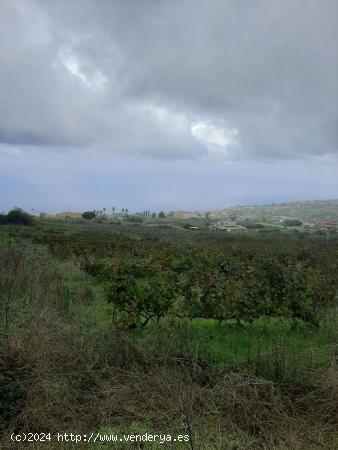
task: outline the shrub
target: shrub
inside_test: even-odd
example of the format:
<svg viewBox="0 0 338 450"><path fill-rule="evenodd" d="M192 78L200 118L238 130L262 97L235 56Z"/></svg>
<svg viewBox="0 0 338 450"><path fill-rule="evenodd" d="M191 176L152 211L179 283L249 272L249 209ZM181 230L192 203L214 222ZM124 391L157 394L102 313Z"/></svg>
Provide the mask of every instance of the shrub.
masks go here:
<svg viewBox="0 0 338 450"><path fill-rule="evenodd" d="M97 214L96 215L96 211L87 211L83 213L82 212L82 217L87 220L91 220L95 218Z"/></svg>
<svg viewBox="0 0 338 450"><path fill-rule="evenodd" d="M8 213L6 217L6 222L9 224L28 225L32 225L33 223L33 218L31 215L19 208L15 208Z"/></svg>

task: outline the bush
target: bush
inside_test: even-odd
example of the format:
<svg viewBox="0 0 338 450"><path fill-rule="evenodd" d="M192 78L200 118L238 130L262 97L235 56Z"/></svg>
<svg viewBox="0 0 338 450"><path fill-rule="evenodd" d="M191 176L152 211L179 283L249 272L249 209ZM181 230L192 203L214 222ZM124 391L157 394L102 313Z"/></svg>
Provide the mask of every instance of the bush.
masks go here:
<svg viewBox="0 0 338 450"><path fill-rule="evenodd" d="M95 218L97 214L96 215L96 211L87 211L83 213L82 212L82 217L87 220L91 220Z"/></svg>
<svg viewBox="0 0 338 450"><path fill-rule="evenodd" d="M8 213L6 217L6 223L10 224L27 225L32 225L33 223L33 218L31 215L19 208L15 208Z"/></svg>

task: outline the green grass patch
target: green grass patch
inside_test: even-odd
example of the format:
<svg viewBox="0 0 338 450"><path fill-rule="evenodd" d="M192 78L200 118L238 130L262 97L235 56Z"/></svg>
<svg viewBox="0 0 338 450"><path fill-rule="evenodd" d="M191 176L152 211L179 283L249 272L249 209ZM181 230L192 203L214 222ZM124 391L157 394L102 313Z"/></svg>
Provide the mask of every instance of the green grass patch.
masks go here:
<svg viewBox="0 0 338 450"><path fill-rule="evenodd" d="M276 381L301 380L309 370L328 366L332 361L337 347L338 337L338 332L331 326L334 321L331 313L329 317L318 329L300 321L294 328L288 320L275 318L268 321L262 317L250 325L237 326L233 321L223 323L210 319L176 320L175 321L165 320L159 325L152 323L144 330L136 330L132 338L141 345L146 345L153 348L154 353L191 358L195 358L199 361L212 365L222 372L242 371ZM165 352L162 347L168 347Z"/></svg>

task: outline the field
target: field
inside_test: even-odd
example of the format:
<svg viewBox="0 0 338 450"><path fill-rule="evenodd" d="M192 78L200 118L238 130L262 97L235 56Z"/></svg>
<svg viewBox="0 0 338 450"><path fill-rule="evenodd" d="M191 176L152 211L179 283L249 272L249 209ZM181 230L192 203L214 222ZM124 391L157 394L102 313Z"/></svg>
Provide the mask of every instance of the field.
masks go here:
<svg viewBox="0 0 338 450"><path fill-rule="evenodd" d="M191 232L179 227L152 227L130 223L114 224L85 221L57 221L36 219L32 226L0 225L1 342L0 347L0 431L2 448L16 448L9 435L14 432L131 434L160 433L173 436L181 434L190 438L183 442L149 443L122 443L119 448L260 449L338 449L338 239L336 235L308 235L303 233L251 234L214 233L204 229ZM46 445L30 442L27 448L117 448L117 444L52 442Z"/></svg>

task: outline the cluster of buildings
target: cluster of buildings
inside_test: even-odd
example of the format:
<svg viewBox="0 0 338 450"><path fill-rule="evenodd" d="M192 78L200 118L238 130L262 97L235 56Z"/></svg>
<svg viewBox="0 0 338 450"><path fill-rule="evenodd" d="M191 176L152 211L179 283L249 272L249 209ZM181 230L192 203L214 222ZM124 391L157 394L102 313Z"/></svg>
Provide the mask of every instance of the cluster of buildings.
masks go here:
<svg viewBox="0 0 338 450"><path fill-rule="evenodd" d="M314 229L319 230L326 231L324 230L336 229L338 232L338 221L334 221L330 220L331 221L318 220L313 226Z"/></svg>
<svg viewBox="0 0 338 450"><path fill-rule="evenodd" d="M315 222L303 221L303 222L299 220L301 226L297 227L300 228L306 229L309 231L320 231L329 232L333 230L338 231L338 221L332 220L318 220ZM228 219L224 219L214 223L209 226L209 229L213 231L239 232L243 232L248 231L248 228L237 223L236 220ZM283 221L287 218L283 217Z"/></svg>
<svg viewBox="0 0 338 450"><path fill-rule="evenodd" d="M210 231L217 231L236 232L240 232L247 231L247 228L237 224L238 223L234 220L229 219L227 220L221 220L209 226Z"/></svg>
<svg viewBox="0 0 338 450"><path fill-rule="evenodd" d="M240 216L240 220L241 226L238 222L238 218L235 214L231 214L224 217L215 215L215 211L208 213L196 211L192 212L182 211L174 211L166 214L166 218L179 219L199 219L199 223L186 224L185 228L191 230L198 230L202 225L202 228L206 226L212 231L239 232L245 232L254 227L247 227L244 219L245 215ZM338 220L329 220L315 219L311 220L291 219L290 216L276 215L271 218L263 221L269 223L264 225L268 225L280 227L288 225L288 222L298 222L286 227L287 229L297 227L311 232L319 231L330 232L335 229L338 233ZM46 218L52 218L61 220L72 219L79 219L83 216L81 212L67 211L54 214L41 213L39 217ZM106 210L102 211L97 211L99 218L113 219L117 221L122 220L128 215L128 209L122 209L120 213L115 212L115 207L112 215L106 214ZM144 218L156 218L157 214L146 211L136 213L132 216ZM178 227L183 225L177 224L174 219L173 223L167 222L166 226ZM153 226L160 226L147 220L146 225ZM261 220L251 220L251 222L261 224Z"/></svg>

